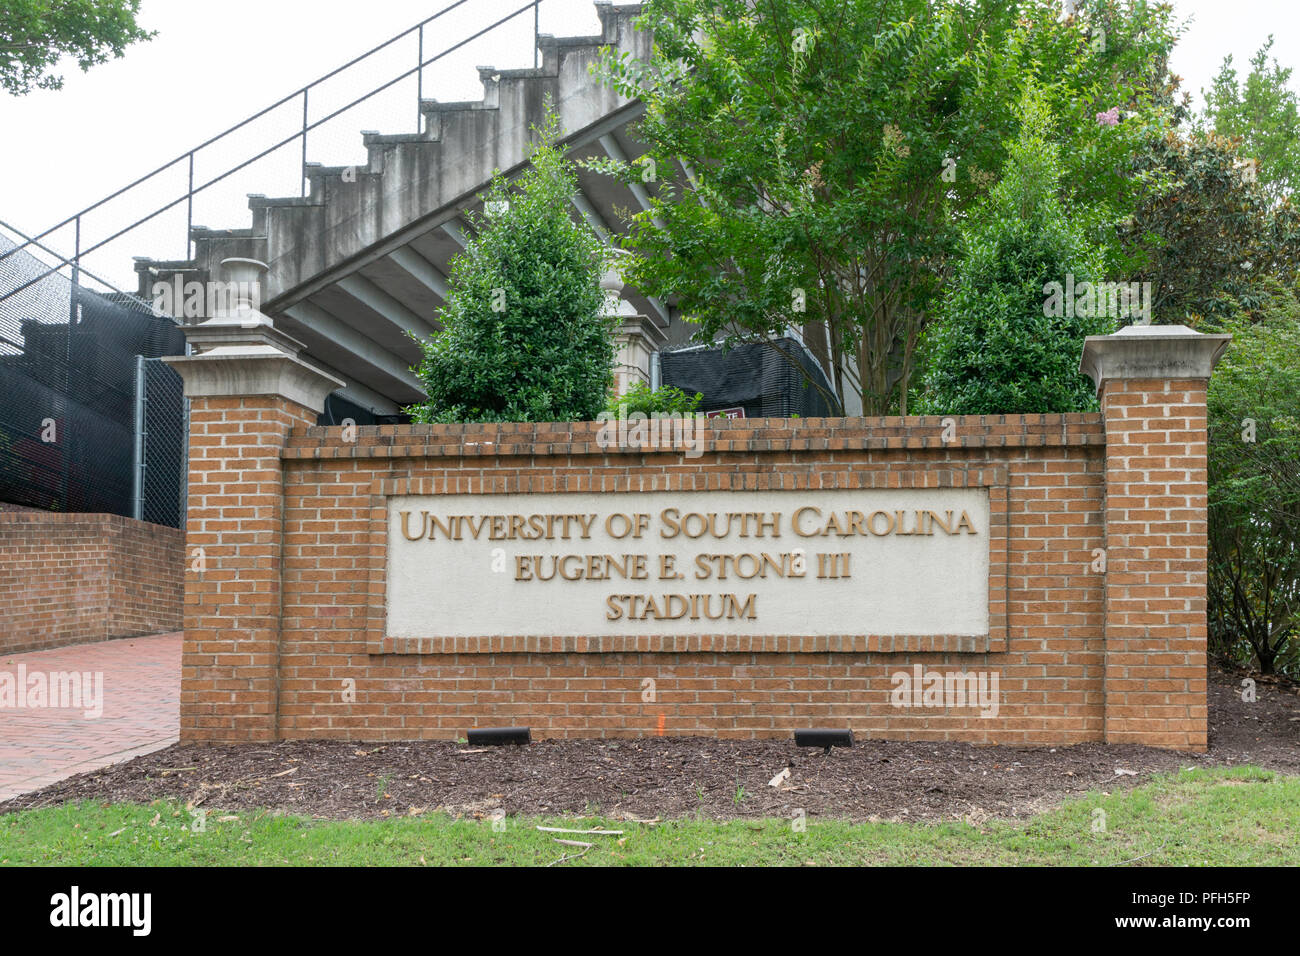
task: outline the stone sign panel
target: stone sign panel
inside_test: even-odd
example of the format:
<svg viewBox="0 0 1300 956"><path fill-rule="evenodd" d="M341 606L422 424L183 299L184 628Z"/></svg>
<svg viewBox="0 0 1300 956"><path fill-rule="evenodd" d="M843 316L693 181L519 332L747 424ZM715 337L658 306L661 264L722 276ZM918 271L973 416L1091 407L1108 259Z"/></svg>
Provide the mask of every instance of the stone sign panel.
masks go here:
<svg viewBox="0 0 1300 956"><path fill-rule="evenodd" d="M989 635L990 512L988 487L923 489L577 494L414 495L387 498L386 638L524 636L634 636L663 633L737 635Z"/></svg>

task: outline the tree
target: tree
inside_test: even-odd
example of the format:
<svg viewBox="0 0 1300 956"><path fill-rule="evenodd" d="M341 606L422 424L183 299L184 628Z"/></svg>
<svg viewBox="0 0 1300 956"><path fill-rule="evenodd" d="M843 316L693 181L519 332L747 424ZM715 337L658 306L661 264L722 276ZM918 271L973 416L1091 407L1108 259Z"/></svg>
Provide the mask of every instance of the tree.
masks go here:
<svg viewBox="0 0 1300 956"><path fill-rule="evenodd" d="M1293 284L1300 268L1300 217L1288 200L1272 201L1261 181L1251 176L1234 142L1213 133L1169 133L1153 141L1138 155L1137 168L1166 184L1148 194L1118 231L1122 242L1132 251L1133 278L1152 283L1156 321L1195 324L1202 316L1228 316L1240 310L1251 311L1259 305L1273 276Z"/></svg>
<svg viewBox="0 0 1300 956"><path fill-rule="evenodd" d="M969 207L986 192L1005 156L1004 143L1015 131L1015 109L1028 74L1036 78L1061 133L1065 190L1098 239L1128 213L1148 184L1129 173L1135 145L1163 123L1158 114L1167 81L1165 58L1174 38L1166 6L1116 0L1094 0L1064 20L1058 0L842 0L649 0L641 24L655 33L654 54L648 65L611 53L602 67L619 92L642 99L647 110L634 135L648 147L647 159L633 166L598 164L638 188L655 189L650 209L632 216L624 248L637 253L628 277L643 292L669 301L698 326L697 341L768 341L799 325L830 374L841 408L850 394L860 396L866 414L905 411L918 343ZM1100 124L1095 117L1113 112L1115 124Z"/></svg>
<svg viewBox="0 0 1300 956"><path fill-rule="evenodd" d="M556 421L594 420L604 408L613 380L613 319L603 315L603 246L589 228L571 219L569 202L579 187L572 168L558 148L559 120L549 107L547 121L530 153L531 162L514 191L498 173L484 199L485 215L467 215L477 233L464 252L451 262L448 299L438 314L443 330L422 345L423 359L417 371L429 400L408 410L416 422Z"/></svg>
<svg viewBox="0 0 1300 956"><path fill-rule="evenodd" d="M1300 555L1300 371L1300 311L1290 290L1279 290L1276 301L1287 303L1286 312L1255 323L1232 321L1221 326L1235 337L1209 384L1209 574L1208 601L1211 647L1235 662L1248 664L1253 657L1263 674L1280 670L1300 674Z"/></svg>
<svg viewBox="0 0 1300 956"><path fill-rule="evenodd" d="M64 79L51 70L62 57L73 57L84 73L94 66L122 56L127 45L151 39L157 34L138 27L137 19L140 0L0 0L0 85L12 95L23 95L34 89L61 90Z"/></svg>
<svg viewBox="0 0 1300 956"><path fill-rule="evenodd" d="M1113 332L1114 320L1093 293L1103 261L1099 250L1089 243L1060 197L1061 169L1057 146L1049 138L1050 121L1043 104L1030 91L1021 110L1023 121L1018 139L1011 144L1003 176L965 226L953 278L944 295L938 317L926 336L925 390L917 403L922 414L1065 413L1096 408L1092 382L1078 371L1079 351L1085 336ZM1089 298L1073 296L1074 290L1089 290Z"/></svg>
<svg viewBox="0 0 1300 956"><path fill-rule="evenodd" d="M1267 58L1275 40L1271 34L1251 60L1251 70L1241 85L1230 55L1226 57L1209 91L1202 91L1206 106L1200 120L1201 130L1210 129L1221 136L1235 138L1249 163L1248 172L1257 178L1272 202L1292 195L1300 182L1300 100L1289 85L1293 69L1281 67L1275 57L1270 66Z"/></svg>

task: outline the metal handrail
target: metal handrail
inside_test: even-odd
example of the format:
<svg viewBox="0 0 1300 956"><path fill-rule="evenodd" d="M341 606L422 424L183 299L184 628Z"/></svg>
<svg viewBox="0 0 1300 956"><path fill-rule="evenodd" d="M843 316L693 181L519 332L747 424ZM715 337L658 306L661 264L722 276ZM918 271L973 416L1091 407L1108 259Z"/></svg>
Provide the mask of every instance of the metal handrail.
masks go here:
<svg viewBox="0 0 1300 956"><path fill-rule="evenodd" d="M38 237L31 236L4 220L0 220L0 228L14 234L24 241L22 246L16 246L0 255L0 260L29 246L33 247L58 259L65 265L70 263L60 253L40 242ZM118 295L124 296L154 313L153 306L135 294L126 292L110 282L84 268L78 268L81 273ZM38 278L48 277L49 272ZM7 297L0 297L0 301Z"/></svg>
<svg viewBox="0 0 1300 956"><path fill-rule="evenodd" d="M299 138L302 142L302 164L306 166L307 136L310 131L417 73L417 125L420 117L420 100L423 96L423 69L531 9L534 14L534 68L538 63L539 33L539 6L545 0L531 0L487 26L429 58L424 59L424 27L471 0L456 0L431 16L297 90L98 201L0 255L0 262L34 243L60 260L58 265L0 296L0 302L19 293L68 265L78 271L81 258L184 202L187 206L186 238L188 258L193 226L193 198L199 193ZM308 123L309 94L312 89L378 52L407 37L418 32L417 66L373 89L315 122ZM303 121L301 129L195 188L194 183L194 160L197 153L298 97L303 99ZM188 189L184 194L87 248L81 248L81 221L82 217L186 160L188 164ZM77 226L74 257L67 258L39 244L39 240L70 224ZM307 176L303 173L300 196L305 197Z"/></svg>

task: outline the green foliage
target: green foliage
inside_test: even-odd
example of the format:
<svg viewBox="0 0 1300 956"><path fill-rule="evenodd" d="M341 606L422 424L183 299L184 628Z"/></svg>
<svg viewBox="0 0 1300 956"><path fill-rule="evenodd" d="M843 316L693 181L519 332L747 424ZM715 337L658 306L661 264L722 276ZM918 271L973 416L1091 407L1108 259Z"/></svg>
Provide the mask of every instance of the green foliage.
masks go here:
<svg viewBox="0 0 1300 956"><path fill-rule="evenodd" d="M429 400L408 410L416 422L592 421L604 407L612 382L614 318L602 315L604 300L600 286L605 254L595 234L570 216L570 199L578 189L575 174L556 144L560 130L557 116L548 109L548 119L516 191L498 174L484 199L489 215L468 217L477 232L466 251L451 262L449 298L438 314L443 330L422 345L423 359L417 371Z"/></svg>
<svg viewBox="0 0 1300 956"><path fill-rule="evenodd" d="M1300 312L1292 295L1290 315L1252 324L1241 320L1224 323L1221 329L1233 333L1235 339L1210 380L1208 402L1209 428L1209 614L1211 648L1235 662L1248 664L1253 657L1264 674L1280 671L1300 676L1300 531L1300 352Z"/></svg>
<svg viewBox="0 0 1300 956"><path fill-rule="evenodd" d="M1061 19L1059 0L849 0L831 5L817 0L648 0L641 20L656 36L650 65L611 53L602 67L615 89L647 104L635 136L648 146L647 158L629 167L610 162L591 165L650 190L654 208L632 216L624 247L638 254L627 278L644 293L672 301L699 326L697 341L764 341L800 325L818 359L830 372L837 399L858 393L868 415L906 406L918 341L970 207L987 192L1017 126L1014 107L1028 78L1036 78L1058 130L1066 195L1095 242L1102 242L1150 185L1131 171L1131 153L1163 125L1168 88L1165 58L1174 38L1167 7L1125 0L1091 0L1078 16ZM1115 126L1097 123L1096 114L1118 108L1127 113Z"/></svg>
<svg viewBox="0 0 1300 956"><path fill-rule="evenodd" d="M1273 203L1261 180L1250 180L1238 149L1231 141L1212 133L1179 134L1172 131L1149 144L1138 157L1137 167L1168 184L1146 196L1120 231L1121 241L1133 251L1132 263L1136 279L1152 282L1155 319L1160 321L1195 325L1203 316L1225 318L1239 311L1254 312L1266 299L1270 281L1275 275L1293 283L1300 267L1300 218L1289 202Z"/></svg>
<svg viewBox="0 0 1300 956"><path fill-rule="evenodd" d="M1244 156L1255 161L1255 176L1272 201L1293 195L1300 182L1300 100L1289 84L1293 69L1281 67L1275 58L1269 66L1268 55L1275 41L1271 35L1251 59L1251 70L1241 84L1230 55L1225 58L1210 90L1202 91L1207 105L1199 123L1222 136L1237 138Z"/></svg>
<svg viewBox="0 0 1300 956"><path fill-rule="evenodd" d="M94 66L122 56L127 46L154 38L155 34L137 26L139 0L0 0L0 87L14 95L23 95L34 89L61 90L64 78L50 71L62 57L73 57L84 72Z"/></svg>
<svg viewBox="0 0 1300 956"><path fill-rule="evenodd" d="M965 229L955 273L943 300L938 320L927 335L925 389L918 403L923 414L1064 413L1096 408L1093 383L1078 371L1079 355L1085 336L1113 332L1114 320L1096 309L1091 317L1062 307L1059 315L1047 315L1048 283L1067 285L1067 275L1073 275L1075 285L1098 281L1101 258L1058 196L1061 174L1057 148L1040 129L1046 124L1043 103L1029 96L1022 109L1025 119L1019 139L1011 145L1003 177Z"/></svg>
<svg viewBox="0 0 1300 956"><path fill-rule="evenodd" d="M638 381L621 396L611 396L605 410L614 415L640 413L648 416L656 413L676 415L693 415L704 397L701 393L695 393L692 397L676 386L664 386L652 390L646 383Z"/></svg>

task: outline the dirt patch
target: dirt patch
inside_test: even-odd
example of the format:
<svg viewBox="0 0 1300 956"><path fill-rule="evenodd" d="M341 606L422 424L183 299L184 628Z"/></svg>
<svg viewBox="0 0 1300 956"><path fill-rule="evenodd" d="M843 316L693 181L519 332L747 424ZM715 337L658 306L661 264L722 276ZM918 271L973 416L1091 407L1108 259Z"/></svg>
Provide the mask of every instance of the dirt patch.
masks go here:
<svg viewBox="0 0 1300 956"><path fill-rule="evenodd" d="M443 810L459 815L597 813L626 819L701 815L710 818L790 816L800 809L810 817L913 820L1017 818L1035 814L1088 791L1132 787L1154 773L1182 768L1250 764L1291 774L1300 773L1300 695L1294 685L1257 681L1257 701L1241 701L1241 675L1214 669L1210 675L1210 753L1190 754L1129 745L1084 744L1071 747L1041 748L869 740L830 753L796 748L791 740L720 740L709 738L662 738L541 741L526 747L471 748L445 740L371 745L333 741L299 741L237 746L175 746L0 803L0 813L85 799L142 802L170 798L221 811L270 808L293 814L334 819L400 816ZM786 767L791 774L778 788L768 782Z"/></svg>

